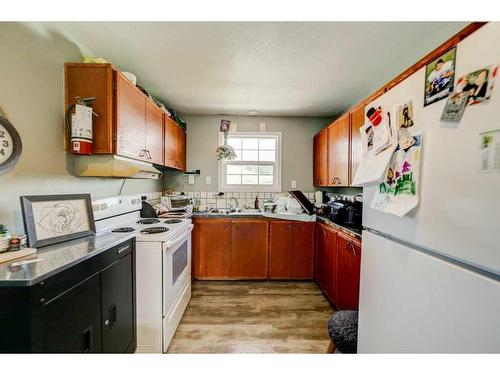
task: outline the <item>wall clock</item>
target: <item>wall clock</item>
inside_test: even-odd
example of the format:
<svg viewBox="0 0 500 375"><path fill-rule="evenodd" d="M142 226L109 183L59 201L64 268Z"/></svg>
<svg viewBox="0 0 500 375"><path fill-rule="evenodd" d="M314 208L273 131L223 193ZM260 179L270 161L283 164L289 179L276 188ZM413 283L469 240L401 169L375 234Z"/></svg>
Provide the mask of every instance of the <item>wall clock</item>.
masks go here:
<svg viewBox="0 0 500 375"><path fill-rule="evenodd" d="M22 144L21 139L17 131L0 110L0 173L1 173L10 169L16 164L21 154L22 148Z"/></svg>

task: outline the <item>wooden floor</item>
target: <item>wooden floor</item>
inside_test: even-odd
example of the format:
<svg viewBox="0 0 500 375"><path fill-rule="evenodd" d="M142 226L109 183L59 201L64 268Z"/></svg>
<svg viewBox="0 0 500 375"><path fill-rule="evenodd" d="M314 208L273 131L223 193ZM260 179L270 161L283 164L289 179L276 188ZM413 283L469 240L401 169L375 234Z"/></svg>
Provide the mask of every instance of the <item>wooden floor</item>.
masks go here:
<svg viewBox="0 0 500 375"><path fill-rule="evenodd" d="M314 282L244 282L196 281L192 287L192 297L167 353L325 353L329 344L326 322L334 311Z"/></svg>

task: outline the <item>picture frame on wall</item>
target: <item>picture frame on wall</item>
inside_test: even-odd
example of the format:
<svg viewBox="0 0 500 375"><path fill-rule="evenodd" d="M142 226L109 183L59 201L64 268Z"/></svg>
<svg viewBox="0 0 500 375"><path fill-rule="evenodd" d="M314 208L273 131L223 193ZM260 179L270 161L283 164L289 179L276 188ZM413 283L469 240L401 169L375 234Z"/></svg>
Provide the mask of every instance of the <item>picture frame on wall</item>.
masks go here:
<svg viewBox="0 0 500 375"><path fill-rule="evenodd" d="M20 196L24 224L29 247L40 247L93 235L96 233L95 225L90 194L70 194L66 195L54 195Z"/></svg>
<svg viewBox="0 0 500 375"><path fill-rule="evenodd" d="M424 107L447 97L454 89L455 66L456 62L456 46L441 55L426 65L425 72Z"/></svg>

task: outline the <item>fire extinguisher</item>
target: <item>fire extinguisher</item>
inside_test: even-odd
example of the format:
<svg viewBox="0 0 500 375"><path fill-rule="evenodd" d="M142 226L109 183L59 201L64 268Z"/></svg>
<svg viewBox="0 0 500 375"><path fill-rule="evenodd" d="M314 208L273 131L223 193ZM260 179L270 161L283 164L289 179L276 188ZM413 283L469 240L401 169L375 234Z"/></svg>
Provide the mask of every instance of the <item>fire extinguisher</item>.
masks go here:
<svg viewBox="0 0 500 375"><path fill-rule="evenodd" d="M72 154L88 155L92 154L92 115L98 116L92 109L92 104L96 97L83 98L77 97L75 99L75 103L68 106L65 117L66 126L67 126L70 139L70 150Z"/></svg>

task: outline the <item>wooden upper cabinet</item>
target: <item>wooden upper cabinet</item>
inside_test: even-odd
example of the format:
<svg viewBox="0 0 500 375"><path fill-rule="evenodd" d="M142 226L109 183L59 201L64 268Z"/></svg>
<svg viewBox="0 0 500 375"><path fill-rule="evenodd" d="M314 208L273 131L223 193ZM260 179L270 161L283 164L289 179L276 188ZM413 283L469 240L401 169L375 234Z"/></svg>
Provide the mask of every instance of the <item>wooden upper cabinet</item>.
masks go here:
<svg viewBox="0 0 500 375"><path fill-rule="evenodd" d="M268 224L267 220L257 219L238 219L231 221L231 264L230 268L231 278L236 279L268 279Z"/></svg>
<svg viewBox="0 0 500 375"><path fill-rule="evenodd" d="M96 97L92 108L98 116L93 118L93 154L115 154L139 160L157 164L163 164L179 170L186 170L186 133L172 120L164 115L163 111L121 73L110 64L65 63L65 107L75 103L75 98ZM69 132L65 125L66 148L69 152Z"/></svg>
<svg viewBox="0 0 500 375"><path fill-rule="evenodd" d="M194 219L194 227L192 237L192 257L193 261L192 268L192 274L195 279L228 279L230 276L230 221L225 219L203 219Z"/></svg>
<svg viewBox="0 0 500 375"><path fill-rule="evenodd" d="M93 144L92 146L94 154L109 154L113 153L114 104L113 85L114 79L113 75L114 73L111 64L95 64L69 63L64 66L65 74L65 111L70 104L74 104L76 97L88 98L89 97L95 97L93 104L93 109L98 115L98 117L93 117ZM66 146L69 152L68 131L65 125Z"/></svg>
<svg viewBox="0 0 500 375"><path fill-rule="evenodd" d="M293 225L292 257L292 269L291 273L293 279L305 279L309 280L314 278L314 231L315 223L309 222L294 222Z"/></svg>
<svg viewBox="0 0 500 375"><path fill-rule="evenodd" d="M269 279L292 279L292 261L293 253L292 255L293 248L292 244L293 230L293 222L281 220L277 221L270 221L270 226L269 231L270 235L269 244Z"/></svg>
<svg viewBox="0 0 500 375"><path fill-rule="evenodd" d="M359 165L361 159L362 149L360 129L365 123L365 110L363 105L354 110L350 113L351 119L351 143L350 166L350 177L349 184L351 185L353 181L356 171Z"/></svg>
<svg viewBox="0 0 500 375"><path fill-rule="evenodd" d="M184 171L186 170L186 134L178 125L177 142L177 160L178 162L177 169Z"/></svg>
<svg viewBox="0 0 500 375"><path fill-rule="evenodd" d="M328 186L328 130L324 129L324 130L314 136L313 166L313 186Z"/></svg>
<svg viewBox="0 0 500 375"><path fill-rule="evenodd" d="M179 170L186 170L186 134L174 121L167 116L164 116L164 164L165 166Z"/></svg>
<svg viewBox="0 0 500 375"><path fill-rule="evenodd" d="M164 118L164 165L171 168L176 168L176 164L178 156L177 153L177 125L170 118L165 115Z"/></svg>
<svg viewBox="0 0 500 375"><path fill-rule="evenodd" d="M328 186L349 186L349 148L350 126L350 118L348 113L338 119L328 127Z"/></svg>
<svg viewBox="0 0 500 375"><path fill-rule="evenodd" d="M163 113L154 103L149 100L146 100L146 110L145 114L146 122L146 144L145 142L146 156L148 161L157 164L163 164L163 154L164 150L163 139Z"/></svg>
<svg viewBox="0 0 500 375"><path fill-rule="evenodd" d="M116 130L117 134L116 147L116 154L129 157L136 159L147 160L146 149L146 97L142 95L138 95L138 89L120 73L117 71L116 88L116 94L117 102L116 106L117 122Z"/></svg>

